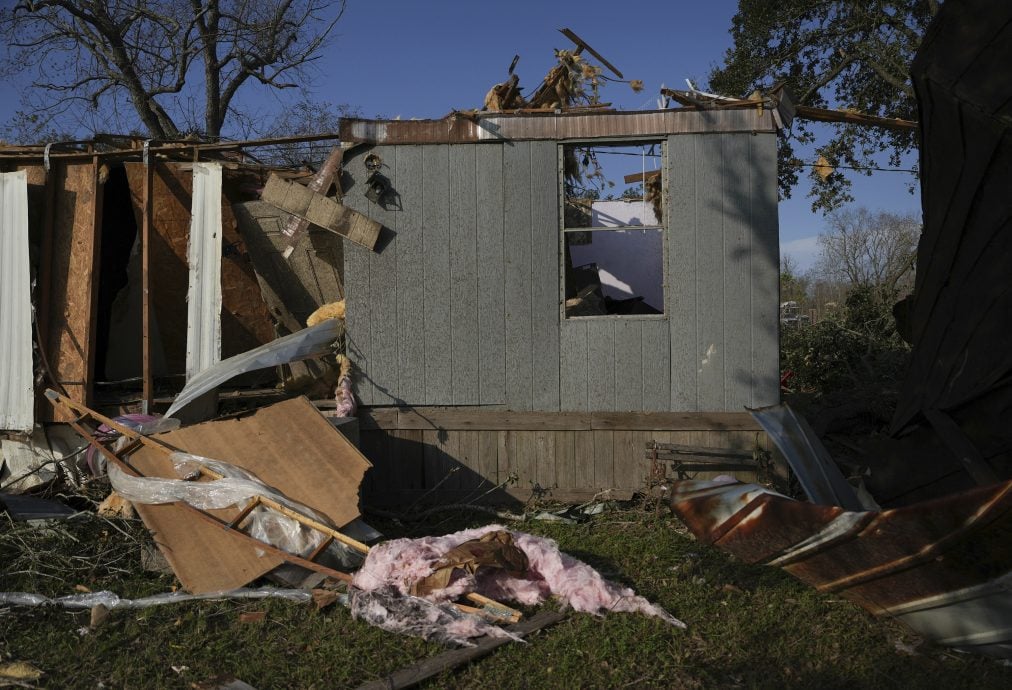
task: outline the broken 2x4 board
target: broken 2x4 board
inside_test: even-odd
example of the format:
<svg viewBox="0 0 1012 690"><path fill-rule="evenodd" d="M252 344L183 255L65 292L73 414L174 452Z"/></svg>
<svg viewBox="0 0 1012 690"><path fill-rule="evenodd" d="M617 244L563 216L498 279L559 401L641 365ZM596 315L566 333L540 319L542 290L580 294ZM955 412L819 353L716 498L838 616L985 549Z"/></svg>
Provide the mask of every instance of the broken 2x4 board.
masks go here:
<svg viewBox="0 0 1012 690"><path fill-rule="evenodd" d="M262 200L278 208L338 234L369 249L374 249L380 233L381 225L358 212L341 204L335 200L324 196L296 183L285 180L272 173L260 196Z"/></svg>
<svg viewBox="0 0 1012 690"><path fill-rule="evenodd" d="M177 449L237 465L251 472L269 486L327 516L339 529L358 517L358 488L370 463L303 396L260 409L252 415L236 419L209 421L152 437ZM169 504L135 506L184 587L194 593L228 590L244 585L281 565L285 559L271 553L258 554L257 546L241 535L200 519L179 505ZM167 455L143 445L128 457L131 464L145 476L178 478ZM207 512L229 523L241 510L235 507Z"/></svg>

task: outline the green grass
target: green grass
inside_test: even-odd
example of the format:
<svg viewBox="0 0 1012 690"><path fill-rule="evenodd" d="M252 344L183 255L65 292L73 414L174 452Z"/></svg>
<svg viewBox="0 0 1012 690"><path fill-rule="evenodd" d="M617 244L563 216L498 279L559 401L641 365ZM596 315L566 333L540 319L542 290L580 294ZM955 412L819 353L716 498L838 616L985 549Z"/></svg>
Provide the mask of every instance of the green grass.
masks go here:
<svg viewBox="0 0 1012 690"><path fill-rule="evenodd" d="M956 653L920 642L895 623L878 620L846 601L818 594L775 569L747 566L695 541L675 519L649 506L601 514L583 525L528 522L511 527L557 539L563 549L661 605L690 625L685 631L639 615L614 614L599 618L571 612L562 623L531 636L527 644L507 644L474 664L431 680L427 687L803 687L1012 687L1012 670L988 659ZM46 687L185 688L223 676L237 677L258 688L351 688L445 650L439 645L386 633L355 621L340 605L324 609L284 601L190 602L142 610L116 610L99 629L80 635L90 613L43 609L12 609L0 615L0 660L28 661L46 672L40 684ZM28 590L50 595L70 594L76 584L134 597L170 590L174 578L140 571L135 555L145 537L140 523L81 517L48 532L12 526L0 515L0 590ZM489 522L483 517L417 525L377 524L389 537L441 533ZM262 622L241 622L241 613L266 611ZM913 656L896 645L916 646Z"/></svg>

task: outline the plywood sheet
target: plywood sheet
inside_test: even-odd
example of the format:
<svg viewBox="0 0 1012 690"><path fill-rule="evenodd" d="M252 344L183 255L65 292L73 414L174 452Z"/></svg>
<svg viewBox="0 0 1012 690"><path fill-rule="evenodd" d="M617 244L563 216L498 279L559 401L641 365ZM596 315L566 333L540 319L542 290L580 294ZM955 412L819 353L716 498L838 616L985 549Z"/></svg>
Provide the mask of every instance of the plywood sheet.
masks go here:
<svg viewBox="0 0 1012 690"><path fill-rule="evenodd" d="M370 462L320 414L305 397L273 404L245 418L206 422L156 436L158 440L181 450L231 463L250 471L271 487L323 514L340 527L358 517L358 490ZM184 586L195 593L233 588L247 583L279 565L281 560L273 556L259 556L248 542L202 520L178 505L138 506L138 511ZM155 450L144 448L131 455L131 463L145 475L174 477L166 456ZM214 511L226 518L232 511Z"/></svg>

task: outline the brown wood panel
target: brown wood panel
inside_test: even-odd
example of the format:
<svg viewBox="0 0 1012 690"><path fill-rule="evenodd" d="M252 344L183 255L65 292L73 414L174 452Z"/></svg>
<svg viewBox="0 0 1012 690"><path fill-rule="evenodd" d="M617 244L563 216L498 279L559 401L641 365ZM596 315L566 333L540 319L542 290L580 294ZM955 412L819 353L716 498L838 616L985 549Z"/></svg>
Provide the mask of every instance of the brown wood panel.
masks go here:
<svg viewBox="0 0 1012 690"><path fill-rule="evenodd" d="M619 488L639 489L645 486L647 473L644 469L644 445L650 433L639 431L622 430L614 432L613 443L614 487Z"/></svg>
<svg viewBox="0 0 1012 690"><path fill-rule="evenodd" d="M97 276L99 192L98 181L91 162L56 165L52 171L56 191L50 268L49 301L49 318L47 326L47 357L53 375L63 386L72 400L90 405L90 385L93 368L94 321L92 317L96 298L95 280Z"/></svg>
<svg viewBox="0 0 1012 690"><path fill-rule="evenodd" d="M479 442L478 457L478 471L486 480L494 485L499 483L498 464L499 432L493 431L478 431Z"/></svg>
<svg viewBox="0 0 1012 690"><path fill-rule="evenodd" d="M516 475L518 468L516 462L516 455L517 451L516 440L516 436L518 432L510 431L498 431L498 459L499 479L500 483L504 482L510 479L511 475Z"/></svg>
<svg viewBox="0 0 1012 690"><path fill-rule="evenodd" d="M456 431L451 433L457 437L457 447L455 457L462 467L458 472L460 489L477 489L482 483L483 478L480 471L479 444L479 436L481 432L475 431Z"/></svg>
<svg viewBox="0 0 1012 690"><path fill-rule="evenodd" d="M579 477L577 465L576 446L576 439L579 432L571 431L554 431L555 445L556 486L561 489L566 489L581 486L578 482Z"/></svg>
<svg viewBox="0 0 1012 690"><path fill-rule="evenodd" d="M594 412L591 416L591 428L596 429L627 430L653 430L657 429L676 430L716 430L721 431L744 430L757 430L761 429L748 412Z"/></svg>
<svg viewBox="0 0 1012 690"><path fill-rule="evenodd" d="M594 456L593 460L594 474L594 486L600 489L612 488L614 484L614 432L606 430L593 430L592 433L594 441Z"/></svg>
<svg viewBox="0 0 1012 690"><path fill-rule="evenodd" d="M513 458L518 476L518 487L526 489L537 485L538 451L535 433L530 431L516 431L512 432L515 439L515 453ZM548 488L539 484L543 488Z"/></svg>
<svg viewBox="0 0 1012 690"><path fill-rule="evenodd" d="M553 488L557 486L557 465L556 432L550 431L533 431L536 453L536 481L544 488Z"/></svg>
<svg viewBox="0 0 1012 690"><path fill-rule="evenodd" d="M594 432L574 432L574 473L571 488L579 488L596 487L595 478L595 457Z"/></svg>
<svg viewBox="0 0 1012 690"><path fill-rule="evenodd" d="M400 409L397 421L399 428L431 429L488 430L540 430L590 429L590 416L583 413L536 412L519 412L494 409L478 410L466 407L458 408L422 408Z"/></svg>
<svg viewBox="0 0 1012 690"><path fill-rule="evenodd" d="M158 163L155 167L152 189L152 235L150 248L152 305L166 359L167 373L182 373L185 369L185 354L187 323L186 299L188 287L187 249L191 219L192 173L177 164ZM223 254L221 268L222 298L222 357L227 358L275 339L275 328L260 288L230 205L223 194L222 209ZM142 221L144 185L144 167L142 163L125 163L132 201L139 228Z"/></svg>

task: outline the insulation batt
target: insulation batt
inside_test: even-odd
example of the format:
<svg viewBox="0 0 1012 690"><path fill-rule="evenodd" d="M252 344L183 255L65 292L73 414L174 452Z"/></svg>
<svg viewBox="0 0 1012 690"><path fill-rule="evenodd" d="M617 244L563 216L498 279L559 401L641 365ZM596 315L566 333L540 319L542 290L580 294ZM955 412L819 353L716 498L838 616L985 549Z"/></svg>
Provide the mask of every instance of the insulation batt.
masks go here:
<svg viewBox="0 0 1012 690"><path fill-rule="evenodd" d="M660 618L673 625L684 628L685 624L629 589L608 581L590 566L560 551L556 541L520 532L510 531L515 544L525 553L529 561L529 570L525 578L516 578L499 569L482 569L475 575L463 574L444 589L433 591L425 598L438 602L451 600L472 591L494 599L515 601L525 605L537 604L552 596L577 611L599 615L611 611L636 612ZM408 595L412 584L433 572L435 563L448 551L466 541L477 539L489 532L507 529L497 524L437 537L392 540L373 547L352 583L361 590L370 591L392 586L403 595Z"/></svg>

